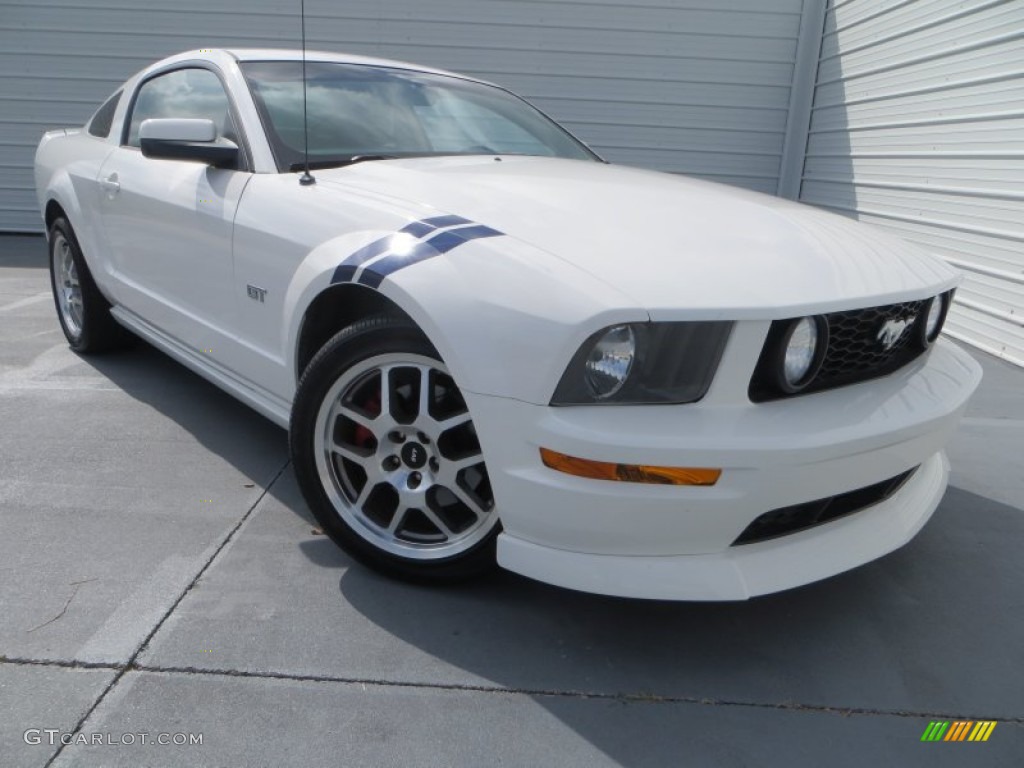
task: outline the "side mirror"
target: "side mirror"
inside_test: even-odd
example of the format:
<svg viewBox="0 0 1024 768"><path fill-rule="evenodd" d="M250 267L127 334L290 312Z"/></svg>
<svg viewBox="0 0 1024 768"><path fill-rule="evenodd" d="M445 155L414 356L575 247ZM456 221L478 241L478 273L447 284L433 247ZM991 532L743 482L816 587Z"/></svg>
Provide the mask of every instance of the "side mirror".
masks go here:
<svg viewBox="0 0 1024 768"><path fill-rule="evenodd" d="M236 167L240 148L235 143L225 138L218 138L215 123L209 119L190 119L160 118L143 120L139 130L140 147L144 156L151 158L182 160L200 162L217 167Z"/></svg>

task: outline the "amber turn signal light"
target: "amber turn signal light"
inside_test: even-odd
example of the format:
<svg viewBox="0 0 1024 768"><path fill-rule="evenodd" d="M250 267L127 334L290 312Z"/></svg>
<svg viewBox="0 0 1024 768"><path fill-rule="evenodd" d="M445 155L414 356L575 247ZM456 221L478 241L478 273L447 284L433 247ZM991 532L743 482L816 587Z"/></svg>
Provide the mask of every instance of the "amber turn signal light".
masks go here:
<svg viewBox="0 0 1024 768"><path fill-rule="evenodd" d="M568 474L584 478L643 483L698 486L710 486L715 484L721 475L722 469L647 466L596 461L569 456L541 447L540 452L543 463L550 468Z"/></svg>

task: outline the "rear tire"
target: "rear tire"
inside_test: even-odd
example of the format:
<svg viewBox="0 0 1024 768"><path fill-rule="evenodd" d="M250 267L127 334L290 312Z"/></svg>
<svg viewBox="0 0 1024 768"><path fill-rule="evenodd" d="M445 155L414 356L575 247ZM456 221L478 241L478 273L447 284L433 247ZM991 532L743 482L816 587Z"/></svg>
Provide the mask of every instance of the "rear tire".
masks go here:
<svg viewBox="0 0 1024 768"><path fill-rule="evenodd" d="M110 306L95 284L84 258L73 229L65 218L57 218L49 229L49 259L51 286L58 317L62 330L71 348L80 353L95 353L123 347L132 339L131 335L114 320L110 313Z"/></svg>
<svg viewBox="0 0 1024 768"><path fill-rule="evenodd" d="M380 572L407 580L430 583L463 581L495 567L495 543L500 527L482 453L465 401L433 346L408 321L388 315L377 315L345 328L324 345L308 365L298 385L291 418L290 451L302 495L324 531L351 556Z"/></svg>

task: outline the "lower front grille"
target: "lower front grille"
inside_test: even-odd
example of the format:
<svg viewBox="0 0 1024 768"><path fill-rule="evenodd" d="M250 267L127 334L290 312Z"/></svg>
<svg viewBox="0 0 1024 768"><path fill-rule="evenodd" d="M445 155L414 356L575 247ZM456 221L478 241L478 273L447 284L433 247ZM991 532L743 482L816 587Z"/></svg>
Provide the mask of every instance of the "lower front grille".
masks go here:
<svg viewBox="0 0 1024 768"><path fill-rule="evenodd" d="M896 493L909 479L917 469L916 467L893 478L865 487L830 497L773 510L760 515L746 528L734 542L733 546L764 541L811 528L863 510L886 500Z"/></svg>

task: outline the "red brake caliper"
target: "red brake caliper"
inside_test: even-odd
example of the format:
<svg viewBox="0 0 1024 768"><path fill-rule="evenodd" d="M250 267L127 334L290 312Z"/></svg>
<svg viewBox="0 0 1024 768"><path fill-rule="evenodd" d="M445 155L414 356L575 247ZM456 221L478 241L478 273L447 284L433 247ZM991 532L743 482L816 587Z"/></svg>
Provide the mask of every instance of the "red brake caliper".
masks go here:
<svg viewBox="0 0 1024 768"><path fill-rule="evenodd" d="M366 427L362 425L356 425L354 436L354 441L359 447L368 448L374 448L375 438L372 432ZM381 409L381 401L380 394L378 393L369 397L362 405L366 412L374 414L379 414Z"/></svg>

